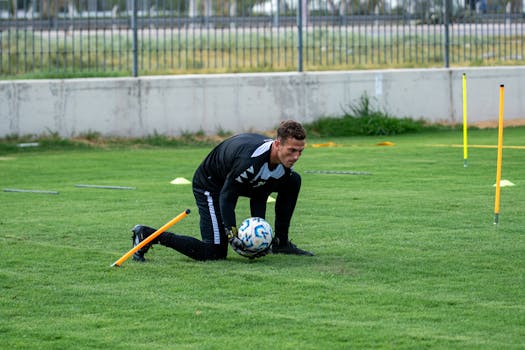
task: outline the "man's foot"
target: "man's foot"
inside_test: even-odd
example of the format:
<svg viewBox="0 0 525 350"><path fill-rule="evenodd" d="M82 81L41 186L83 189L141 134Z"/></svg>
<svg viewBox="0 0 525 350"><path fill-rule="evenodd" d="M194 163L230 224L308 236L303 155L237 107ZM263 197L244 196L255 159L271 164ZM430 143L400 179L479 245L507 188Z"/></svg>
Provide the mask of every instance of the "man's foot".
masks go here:
<svg viewBox="0 0 525 350"><path fill-rule="evenodd" d="M294 244L290 241L288 241L283 244L275 245L272 246L272 253L277 254L292 254L297 255L314 256L314 254L308 251L300 249Z"/></svg>
<svg viewBox="0 0 525 350"><path fill-rule="evenodd" d="M132 244L134 248L141 242L152 234L155 230L146 226L136 225L132 230L133 235L132 236ZM153 243L153 241L143 247L133 254L133 260L144 262L145 260L144 256L151 247Z"/></svg>

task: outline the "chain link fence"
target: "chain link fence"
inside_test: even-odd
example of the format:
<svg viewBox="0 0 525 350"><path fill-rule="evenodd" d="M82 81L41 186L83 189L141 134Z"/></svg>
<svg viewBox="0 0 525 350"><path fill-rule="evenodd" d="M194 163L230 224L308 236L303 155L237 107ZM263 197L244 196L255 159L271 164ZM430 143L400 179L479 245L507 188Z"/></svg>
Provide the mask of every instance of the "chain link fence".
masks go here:
<svg viewBox="0 0 525 350"><path fill-rule="evenodd" d="M447 67L451 65L524 65L525 16L524 1L454 0L419 1L415 0L368 1L359 0L0 0L0 75L5 77L125 75L284 71L365 69L378 68Z"/></svg>

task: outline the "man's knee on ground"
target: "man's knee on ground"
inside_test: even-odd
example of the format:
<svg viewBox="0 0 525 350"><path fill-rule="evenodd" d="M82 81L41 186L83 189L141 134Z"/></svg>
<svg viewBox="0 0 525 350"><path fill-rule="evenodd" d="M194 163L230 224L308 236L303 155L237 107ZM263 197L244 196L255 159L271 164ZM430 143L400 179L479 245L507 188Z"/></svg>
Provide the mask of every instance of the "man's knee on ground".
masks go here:
<svg viewBox="0 0 525 350"><path fill-rule="evenodd" d="M204 261L211 260L221 260L226 259L227 255L227 245L225 248L224 246L215 244L207 243L206 245L205 243L205 248L203 251L202 259L200 259Z"/></svg>

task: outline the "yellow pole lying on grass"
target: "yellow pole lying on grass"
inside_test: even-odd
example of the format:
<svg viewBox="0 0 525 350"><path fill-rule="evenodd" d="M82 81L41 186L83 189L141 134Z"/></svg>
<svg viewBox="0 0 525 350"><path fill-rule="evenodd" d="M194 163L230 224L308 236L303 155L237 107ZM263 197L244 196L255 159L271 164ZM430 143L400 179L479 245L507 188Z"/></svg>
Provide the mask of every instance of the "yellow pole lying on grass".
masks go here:
<svg viewBox="0 0 525 350"><path fill-rule="evenodd" d="M117 266L120 267L123 262L124 262L131 256L136 252L148 244L165 231L170 227L180 221L184 218L190 213L190 209L186 209L186 210L177 216L172 219L163 226L149 236L125 254L119 259L112 264L111 267Z"/></svg>
<svg viewBox="0 0 525 350"><path fill-rule="evenodd" d="M501 175L502 161L503 135L503 124L504 102L504 86L502 83L499 90L500 91L499 104L499 113L498 136L498 142L497 163L496 184L495 205L494 214L495 212L494 220L494 224L498 224L499 220L500 204Z"/></svg>
<svg viewBox="0 0 525 350"><path fill-rule="evenodd" d="M467 92L466 75L467 74L463 73L462 78L463 103L463 147L464 163L464 167L468 166L467 162L468 160L468 134L467 127L468 129L467 120Z"/></svg>

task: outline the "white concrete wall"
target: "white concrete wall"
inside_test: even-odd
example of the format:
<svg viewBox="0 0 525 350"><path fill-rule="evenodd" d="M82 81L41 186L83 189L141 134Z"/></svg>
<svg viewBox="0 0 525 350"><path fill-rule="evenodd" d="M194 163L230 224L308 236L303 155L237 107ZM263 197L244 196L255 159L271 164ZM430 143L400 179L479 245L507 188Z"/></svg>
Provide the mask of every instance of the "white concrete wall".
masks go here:
<svg viewBox="0 0 525 350"><path fill-rule="evenodd" d="M307 123L323 116L340 116L366 92L374 106L397 117L423 118L430 121L462 122L462 74L467 73L469 122L497 120L499 111L499 84L505 84L505 119L525 118L525 67L495 67L490 68L389 70L367 71L198 75L164 76L132 78L0 81L0 136L53 133L66 137L93 132L116 136L142 136L155 133L175 136L185 132L203 131L210 135L219 131L242 132L252 130L256 131L273 129L280 120L293 118Z"/></svg>

